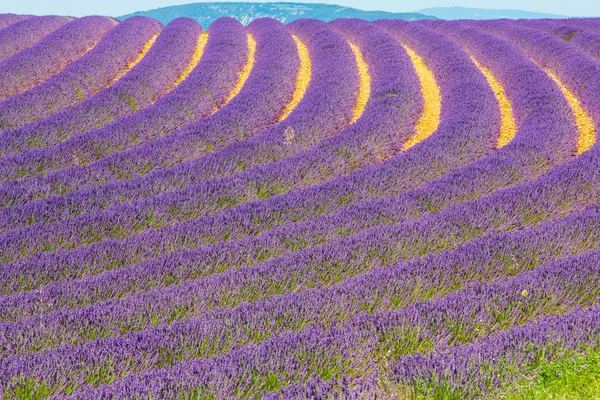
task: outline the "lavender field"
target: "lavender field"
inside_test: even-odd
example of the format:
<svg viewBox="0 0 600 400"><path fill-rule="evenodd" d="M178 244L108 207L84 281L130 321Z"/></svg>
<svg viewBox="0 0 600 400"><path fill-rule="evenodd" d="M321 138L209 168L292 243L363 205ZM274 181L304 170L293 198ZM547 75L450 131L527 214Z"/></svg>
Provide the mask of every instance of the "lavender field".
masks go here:
<svg viewBox="0 0 600 400"><path fill-rule="evenodd" d="M339 19L328 23L303 18L285 25L274 19L260 18L245 26L232 18L221 18L205 28L192 19L178 18L166 25L140 15L120 22L108 17L34 17L0 13L0 399L520 399L555 398L591 399L600 397L600 148L595 138L600 127L600 19L460 21L424 20L420 21Z"/></svg>

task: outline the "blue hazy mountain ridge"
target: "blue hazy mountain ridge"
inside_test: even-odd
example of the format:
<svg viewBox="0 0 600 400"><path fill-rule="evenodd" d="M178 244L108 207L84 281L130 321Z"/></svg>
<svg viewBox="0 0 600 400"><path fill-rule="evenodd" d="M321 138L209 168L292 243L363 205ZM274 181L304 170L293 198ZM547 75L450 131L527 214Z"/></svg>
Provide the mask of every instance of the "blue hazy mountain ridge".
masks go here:
<svg viewBox="0 0 600 400"><path fill-rule="evenodd" d="M302 18L312 18L327 22L339 18L357 18L366 20L391 19L416 20L423 19L438 19L438 18L418 13L397 13L381 11L366 11L338 5L324 4L290 3L265 3L220 2L216 3L197 3L159 8L147 11L141 11L118 17L122 20L133 16L145 16L153 18L165 24L178 17L187 17L195 19L203 26L208 26L215 20L221 17L227 16L235 18L245 25L255 19L263 17L271 17L286 23Z"/></svg>
<svg viewBox="0 0 600 400"><path fill-rule="evenodd" d="M529 19L552 18L568 18L565 16L561 15L533 12L520 10L496 9L464 8L466 7L433 7L419 10L415 12L437 17L441 19L451 20L470 19L478 20L487 19L499 19L503 18L512 19Z"/></svg>

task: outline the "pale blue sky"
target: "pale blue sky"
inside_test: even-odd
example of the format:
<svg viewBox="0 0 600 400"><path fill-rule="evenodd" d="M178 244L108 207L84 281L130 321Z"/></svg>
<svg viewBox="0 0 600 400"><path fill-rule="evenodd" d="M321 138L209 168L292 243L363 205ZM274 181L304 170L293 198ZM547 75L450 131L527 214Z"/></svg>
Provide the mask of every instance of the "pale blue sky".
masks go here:
<svg viewBox="0 0 600 400"><path fill-rule="evenodd" d="M378 0L296 0L300 2L311 2L339 4L366 10L380 10L401 12L412 11L423 8L442 6L462 6L467 7L516 9L576 16L600 16L600 0L454 0L430 0L408 1ZM199 0L112 0L86 1L52 0L0 0L0 13L9 12L27 14L54 14L78 16L96 14L117 16L140 10L145 10L172 5L199 2Z"/></svg>

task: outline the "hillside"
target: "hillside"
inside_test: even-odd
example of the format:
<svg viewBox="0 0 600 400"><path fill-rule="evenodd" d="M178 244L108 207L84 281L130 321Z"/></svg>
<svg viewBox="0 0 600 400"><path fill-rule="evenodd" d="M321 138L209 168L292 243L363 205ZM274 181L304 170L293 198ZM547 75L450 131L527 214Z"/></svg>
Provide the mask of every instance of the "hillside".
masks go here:
<svg viewBox="0 0 600 400"><path fill-rule="evenodd" d="M381 19L398 19L409 20L432 19L437 18L417 13L395 13L380 11L365 11L343 6L326 4L284 3L267 3L218 2L214 3L197 3L167 7L146 11L142 11L118 17L119 20L138 15L151 17L165 24L178 17L184 16L195 19L203 26L207 26L220 17L227 16L234 17L245 25L255 19L263 17L270 17L286 23L302 18L312 18L327 22L337 18L357 18L371 21Z"/></svg>

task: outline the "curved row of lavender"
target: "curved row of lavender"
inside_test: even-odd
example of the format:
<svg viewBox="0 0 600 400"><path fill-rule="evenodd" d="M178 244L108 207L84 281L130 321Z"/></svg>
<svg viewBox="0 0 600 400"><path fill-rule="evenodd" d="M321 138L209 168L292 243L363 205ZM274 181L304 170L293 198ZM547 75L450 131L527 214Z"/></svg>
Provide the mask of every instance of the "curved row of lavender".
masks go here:
<svg viewBox="0 0 600 400"><path fill-rule="evenodd" d="M232 137L230 129L222 133L222 125L228 125L232 118L241 119L237 113L247 100L240 98L234 100L228 111L214 119L191 126L157 141L153 141L129 151L119 153L84 168L74 168L61 171L44 178L6 186L1 189L9 197L11 203L19 202L20 193L24 193L29 199L33 196L40 198L55 191L58 186L64 192L102 182L117 180L122 175L126 176L149 172L160 167L176 164L172 159L178 159L182 162L187 158L199 157L222 147L227 148L207 159L223 159L223 153L233 147L226 144L241 142L235 149L245 145L245 140L258 134L244 124L233 121L234 125L239 125L240 132ZM330 33L332 42L324 35L325 25L313 20L297 32L313 50L313 69L311 83L302 101L285 122L255 138L267 145L280 142L287 127L294 126L299 138L305 137L306 146L322 138L334 135L348 122L355 99L357 77L354 65L354 58L348 45L337 35ZM257 73L249 78L254 81L253 87L260 88L261 73ZM159 182L155 175L145 180L141 187L149 187L145 183L150 179L154 184ZM112 185L105 187L115 192L113 187L124 186L129 183L123 181L123 185ZM200 171L194 173L188 170L186 176L198 175ZM90 194L83 194L89 198L97 190L89 190ZM310 40L319 33L319 41ZM124 194L124 190L118 189L119 197ZM248 88L244 91L251 93L256 89ZM315 120L315 115L320 115L323 120ZM325 52L320 49L330 45ZM121 164L125 164L121 170L117 167Z"/></svg>
<svg viewBox="0 0 600 400"><path fill-rule="evenodd" d="M85 17L69 22L46 36L33 46L0 63L0 100L4 100L11 96L21 92L39 84L94 47L99 40L117 23L112 19L104 17Z"/></svg>
<svg viewBox="0 0 600 400"><path fill-rule="evenodd" d="M413 385L417 382L420 393L429 394L441 387L450 392L467 396L500 393L508 390L520 380L522 384L529 384L533 379L523 379L522 375L535 377L540 371L540 366L553 361L573 360L582 359L581 368L585 369L588 365L585 357L597 351L597 342L600 335L600 306L595 304L587 308L575 309L560 315L552 315L541 318L533 323L509 329L496 336L461 346L454 346L446 351L425 356L417 355L399 358L393 366L394 382Z"/></svg>
<svg viewBox="0 0 600 400"><path fill-rule="evenodd" d="M139 17L130 19L112 28L90 51L70 64L61 71L37 86L19 95L12 96L0 104L0 129L4 130L11 129L44 118L65 108L81 102L114 82L121 73L125 72L128 65L133 63L142 51L144 46L154 35L158 34L161 28L154 20Z"/></svg>
<svg viewBox="0 0 600 400"><path fill-rule="evenodd" d="M22 15L7 13L3 13L5 14L0 14L0 29L3 29L17 23L32 17L27 15Z"/></svg>
<svg viewBox="0 0 600 400"><path fill-rule="evenodd" d="M41 168L47 172L76 165L84 166L117 151L125 149L168 134L187 124L209 116L221 106L237 82L237 77L246 62L247 50L247 40L242 26L236 21L222 19L211 27L212 32L198 64L184 81L158 101L153 101L149 107L105 126L73 137L69 140L52 147L29 151L11 158L6 159L2 166L8 174L18 174L35 175ZM195 31L201 28L198 24L188 19L179 19L171 22L170 26L178 21L186 30ZM190 37L190 43L196 45L197 37Z"/></svg>
<svg viewBox="0 0 600 400"><path fill-rule="evenodd" d="M563 257L598 249L599 212L596 206L572 216L525 231L499 235L461 247L456 250L389 268L380 268L332 287L325 286L316 292L309 280L317 282L333 272L327 265L315 264L315 270L309 271L290 263L270 278L266 275L273 269L266 266L228 274L191 285L174 287L167 292L158 291L68 312L63 311L2 326L6 354L22 353L26 348L38 350L70 343L81 343L62 347L50 352L8 358L3 369L20 368L24 372L32 365L49 366L41 371L30 371L24 376L44 376L46 384L68 378L81 382L97 371L122 373L137 370L150 363L169 364L175 359L210 356L227 350L233 345L251 343L287 329L299 330L311 322L330 324L346 321L366 310L371 313L400 308L474 284L478 281L508 277ZM172 326L152 328L143 333L131 333L125 340L108 338L127 332L136 332L149 325L161 325L166 323ZM296 294L277 296L283 287L296 288ZM526 285L530 295L546 296L544 291L535 292L533 285ZM65 363L61 373L50 367L59 360ZM297 292L300 280L308 291ZM233 311L221 310L239 304L243 304ZM133 359L145 362L138 364L127 363ZM82 344L101 336L103 340ZM206 345L219 342L219 349ZM231 322L224 325L217 322L223 319ZM594 252L583 260L593 260ZM589 237L581 232L596 232ZM565 271L565 276L573 276L572 271ZM186 348L178 346L185 339ZM109 373L104 379L114 379ZM254 303L244 305L250 299ZM40 298L41 303L49 300Z"/></svg>
<svg viewBox="0 0 600 400"><path fill-rule="evenodd" d="M598 346L597 299L600 295L600 192L598 144L581 153L582 115L592 121L593 135L600 126L600 63L597 58L600 28L597 20L416 22L340 20L327 24L301 20L287 26L264 20L247 27L258 43L254 70L240 94L222 110L193 126L222 126L211 138L223 148L207 154L201 130L175 130L141 144L115 141L114 146L133 146L83 167L67 168L56 173L72 185L63 196L44 198L58 188L19 193L14 204L0 210L2 225L0 279L0 388L3 397L72 398L297 398L432 397L445 393L462 399L504 395L524 374L535 376L542 362L586 353L580 346ZM319 68L330 67L329 84L337 73L356 74L356 62L345 41L359 47L372 79L371 96L361 119L343 129L346 122L326 134L309 132L296 144L292 121L308 124L323 117L324 108L305 107L313 86L289 118L276 125L278 112L289 102L298 61L290 32L309 46L314 79ZM415 51L433 72L442 94L442 117L437 132L409 150L402 150L424 108L413 64L401 44ZM501 125L499 105L492 91L508 96L518 130L510 144L497 148ZM279 71L289 92L260 98L259 72L274 79ZM347 63L317 62L315 48L343 50ZM246 113L237 120L254 134L236 138L226 113ZM36 182L45 182L41 177L3 184L4 192ZM492 73L501 86L489 84L470 56ZM260 50L278 44L292 63ZM325 84L317 93L358 86L358 75L355 81L339 86ZM273 120L254 128L262 106ZM348 122L355 99L346 94ZM282 70L266 73L279 60ZM217 140L234 134L232 144ZM574 322L581 328L566 337ZM149 174L140 163L152 162Z"/></svg>
<svg viewBox="0 0 600 400"><path fill-rule="evenodd" d="M40 17L33 17L22 20L10 25L5 28L0 30L0 63L14 55L38 43L40 39L53 32L71 20L67 19L69 18L56 16L44 16Z"/></svg>
<svg viewBox="0 0 600 400"><path fill-rule="evenodd" d="M388 262L401 257L413 257L446 248L451 248L464 241L470 240L486 233L509 230L525 226L531 226L543 221L580 209L589 201L598 201L597 182L589 178L596 170L585 168L578 171L573 170L578 163L589 163L594 153L593 149L574 162L555 169L537 181L507 190L480 201L457 206L409 224L405 224L389 228L380 228L346 240L324 251L317 249L304 252L320 256L302 254L294 256L297 265L299 257L306 258L316 263L348 266L345 262L338 260L336 254L351 251L354 258L364 253L377 244L382 246L385 238L389 238L389 250L381 250L374 253L384 253ZM402 248L393 247L396 242L404 242ZM585 174L581 178L573 179L575 174ZM452 240L445 240L443 236L450 236ZM552 185L559 179L561 185ZM208 264L214 264L218 260L214 260ZM586 62L583 57L579 62ZM561 193L562 197L555 194Z"/></svg>
<svg viewBox="0 0 600 400"><path fill-rule="evenodd" d="M468 135L478 135L470 139L478 138L489 146L487 152L494 145L497 136L491 132L496 132L498 128L497 120L489 118L486 113L482 113L482 104L491 114L494 106L494 101L485 82L463 52L454 47L443 56L447 58L432 58L438 62L435 67L439 68L440 76L448 76L439 84L458 100L464 93L464 84L460 86L456 85L456 81L468 81L467 77L473 79L474 83L470 88L471 94L480 93L480 98L474 98L472 110L455 119L456 112L465 110L450 97L448 105L457 104L458 109L443 110L448 117L445 121L437 134L451 136L459 132ZM199 239L203 242L202 236L217 238L225 236L239 237L240 233L236 226L245 227L249 224L258 225L262 220L254 220L254 216L260 215L266 219L265 225L273 224L272 211L281 212L281 208L265 207L265 211L261 213L257 206L264 204L254 202L241 210L237 209L226 215L226 218L213 218L213 221L202 219L188 223L184 226L177 226L171 230L175 235L166 231L150 232L133 240L127 241L127 246L117 246L113 243L105 248L118 249L131 249L133 254L145 253L140 249L140 245L149 244L148 248L154 248L160 252L171 246L167 243L161 243L156 240L173 238L172 242L179 242L184 238L184 243L188 246ZM461 130L461 125L467 121L477 121L490 129L474 132ZM432 42L439 40L440 36L431 32L423 34L423 43L416 42L412 45L421 45L423 49L429 48ZM301 207L293 208L303 196L287 196L286 202L289 201L291 211L301 210ZM449 74L453 69L447 67L449 59L453 59L455 63L460 62L461 68L456 68L456 75ZM345 204L339 200L339 195L332 200L339 208ZM439 48L433 47L431 58L441 53ZM123 259L123 255L118 256L113 253L110 258L118 260ZM201 235L193 234L192 229L207 232ZM361 183L375 185L378 179ZM96 247L92 254L97 254L101 253ZM469 75L465 75L465 69L469 71ZM273 203L263 202L268 206ZM184 233L180 236L177 232Z"/></svg>
<svg viewBox="0 0 600 400"><path fill-rule="evenodd" d="M185 71L192 59L202 29L195 21L188 19L176 19L164 28L148 52L138 64L114 84L81 103L41 120L16 129L0 133L0 152L4 157L0 158L0 163L6 172L17 170L19 165L10 160L20 159L19 153L29 150L34 153L42 151L44 147L55 145L72 137L117 121L151 105L170 92L176 81ZM2 178L3 182L12 178L8 175Z"/></svg>
<svg viewBox="0 0 600 400"><path fill-rule="evenodd" d="M209 251L201 248L199 260L213 260L216 254L234 254L237 258L237 266L252 262L256 254L261 254L262 258L275 256L297 248L297 243L302 242L302 247L332 240L341 234L345 236L375 224L388 223L397 223L400 219L415 218L422 215L427 211L422 205L422 199L429 197L432 205L436 196L449 195L450 191L435 190L440 186L436 183L411 192L401 198L393 198L383 202L369 203L362 204L358 207L349 207L335 215L318 218L307 223L288 226L266 233L256 238L237 243L219 244ZM86 273L100 271L105 261L116 256L114 251L100 262L92 263L90 259L80 254L69 253L69 258L57 262L58 258L44 257L30 263L20 263L10 267L12 272L4 275L6 282L15 282L17 274L22 278L21 284L30 284L29 280L25 281L18 271L29 270L33 278L34 271L48 270L41 265L57 264L62 268L47 274L63 275L68 270L71 278L83 272L77 262L85 259ZM552 108L555 102L560 104L560 98L553 99L552 94L543 91L541 95L555 101L550 103L548 111L538 106L540 118L530 118L531 127L535 128L538 121L547 119L548 114L561 112ZM529 87L522 87L523 103L519 104L523 109L528 106L527 101L531 104L541 96ZM529 67L510 63L505 67L509 70L517 68L531 74L531 82L543 90L544 86L540 85L535 73ZM162 234L163 243L159 244L145 236L141 242L146 244L155 251L155 255L166 251ZM526 133L530 123L525 123L517 143L521 140L535 140L540 135L531 137L532 133ZM450 180L445 182L447 188L452 188L455 181L460 182L457 178L452 179L455 173L449 176ZM231 223L224 224L218 218L216 226L226 227L231 234ZM203 219L197 226L206 231L209 220ZM557 132L570 129L568 125L560 125L560 120L556 120L558 124ZM186 237L186 247L191 246L194 240ZM36 273L34 279L44 282L41 274ZM172 254L162 259L176 259L177 254ZM498 60L505 59L503 53L498 53ZM482 44L488 48L491 44L487 41ZM93 255L98 255L98 250L94 249ZM124 271L128 276L132 276L130 271ZM536 140L545 142L545 137ZM531 92L531 98L524 97ZM104 247L114 249L114 245ZM118 257L123 263L123 255ZM458 193L465 197L464 191ZM223 256L218 257L223 263ZM491 160L498 159L495 155ZM154 264L158 266L161 260ZM160 272L155 275L160 278ZM556 138L563 138L558 134ZM216 234L212 229L211 234ZM138 259L140 252L138 247ZM114 267L116 263L110 263ZM518 86L513 90L518 90ZM128 248L133 246L123 246Z"/></svg>
<svg viewBox="0 0 600 400"><path fill-rule="evenodd" d="M339 130L349 123L355 103L356 95L358 88L358 78L355 65L354 56L347 42L343 38L327 29L331 33L327 35L321 34L317 42L318 46L332 53L330 59L330 65L337 69L341 70L338 77L331 79L331 70L327 71L327 67L320 71L321 76L317 75L319 79L315 81L316 90L311 92L312 96L302 100L307 102L304 109L300 109L297 117L292 117L300 126L304 125L307 132L322 132L329 136L340 137ZM314 24L319 25L323 23L309 21L298 30L308 32L314 31ZM322 110L329 113L318 113L323 116L318 120L310 111L314 111L315 103L317 108L328 107ZM105 217L104 213L81 215L81 217L93 218L96 214L99 221ZM193 138L198 136L195 130L182 132L187 136ZM167 204L162 200L155 198L148 199L156 204ZM124 213L117 207L111 211L113 215L120 215ZM350 136L351 131L342 131L342 138ZM172 192L171 197L181 196L181 192ZM187 146L184 150L195 151L194 147ZM329 96L332 101L322 101ZM78 219L73 219L72 223L77 224ZM277 129L278 133L282 134L283 129ZM173 153L169 151L168 156L173 157ZM200 187L210 186L209 182ZM118 207L128 207L126 203ZM177 146L180 141L173 141ZM230 181L235 183L235 176ZM280 143L284 138L278 138ZM199 195L196 200L201 201ZM165 151L159 148L162 154ZM320 153L312 151L317 155ZM57 205L52 207L58 209ZM206 133L211 133L212 129ZM150 141L150 145L155 143ZM334 96L329 94L333 92ZM328 72L327 76L324 72Z"/></svg>
<svg viewBox="0 0 600 400"><path fill-rule="evenodd" d="M68 193L70 188L69 182L97 171L107 170L113 176L119 176L116 166L118 158L124 158L144 169L151 169L151 163L139 157L140 152L152 160L169 153L169 163L174 163L173 158L179 158L174 149L163 149L162 142L171 143L188 151L193 148L197 156L255 135L275 123L285 106L291 101L296 79L299 62L296 45L288 31L283 25L275 26L273 20L259 20L248 27L246 32L239 22L229 19L220 19L211 26L207 48L193 74L171 93L148 109L96 131L34 154L37 158L56 165L72 164L73 152L87 161L101 160L85 166L68 168L47 177L5 184L1 190L11 197L10 202L18 202L18 192L26 193L27 197L43 198L39 187L46 189L60 187L61 192ZM250 75L239 94L226 105L224 104L238 79L238 75L246 62L246 53L239 50L247 48L247 34L261 38ZM22 164L39 164L25 153ZM264 37L263 30L274 29L273 38ZM92 181L96 186L107 179L96 177ZM265 97L265 88L279 89ZM203 147L198 143L186 143L186 140L206 143ZM204 120L214 112L220 110L210 118ZM227 65L222 62L224 57L228 60ZM107 155L122 150L113 156Z"/></svg>
<svg viewBox="0 0 600 400"><path fill-rule="evenodd" d="M496 66L495 71L501 72L508 93L515 97L516 112L535 106L535 114L517 115L521 127L516 139L506 149L495 153L462 169L454 171L442 179L400 196L377 201L366 202L344 208L338 213L317 218L304 223L288 225L240 241L224 242L192 252L188 250L163 256L156 261L142 264L119 272L115 271L101 278L89 278L100 292L127 291L160 287L164 284L163 277L177 273L172 269L175 264L179 265L179 277L171 279L170 284L197 277L192 271L211 271L210 265L219 263L229 268L240 267L256 262L258 255L263 260L305 247L322 244L376 225L391 224L418 218L434 210L444 208L458 201L489 194L502 185L506 186L535 176L570 157L573 148L572 139L564 134L575 130L565 103L561 106L561 98L553 89L553 82L514 48L504 42L468 28L462 33L476 44L469 49L482 52L477 55ZM18 278L21 285L31 285L34 278L37 286L66 275L71 278L102 271L107 260L118 257L118 261L110 264L112 268L127 264L108 242L105 246L113 251L100 260L83 256L82 252L55 255L12 265L3 276L3 280L14 289ZM152 241L147 234L141 242L154 252L154 257L166 251L174 251L173 247L166 249L164 235L160 236L163 243ZM462 182L470 180L475 181L483 169L488 175L481 174L487 181L493 175L499 181L472 187L468 193ZM543 122L548 132L555 131L556 143L539 134ZM198 227L215 235L214 229L209 231L210 219L201 219ZM232 225L216 218L216 227L225 227L231 235ZM549 164L538 165L535 155L536 149ZM527 159L533 160L531 173L526 173ZM186 247L191 247L195 240L187 236ZM507 182L500 180L503 173L513 179ZM540 97L549 100L544 108L539 101ZM95 249L86 253L97 257L100 252ZM524 75L510 76L511 71L522 71ZM59 265L59 269L48 271L48 265ZM78 264L85 260L85 270ZM140 260L139 246L135 259ZM25 270L30 278L24 279ZM501 166L495 169L494 161ZM557 118L562 112L564 119ZM522 85L529 80L530 85ZM85 280L81 285L89 285ZM111 282L119 284L115 288ZM509 169L511 163L516 165Z"/></svg>
<svg viewBox="0 0 600 400"><path fill-rule="evenodd" d="M183 284L173 285L167 290L161 290L162 285L148 293L140 293L119 299L124 294L142 288L144 277L120 275L126 282L131 276L129 288L108 287L77 286L78 282L44 292L30 293L3 299L2 309L7 318L18 322L3 325L6 353L21 352L30 345L49 347L74 340L85 341L103 332L105 336L121 336L124 332L139 330L151 321L163 324L198 316L213 309L241 304L245 301L265 299L293 288L296 295L309 289L320 288L327 291L333 282L342 282L341 286L361 291L364 304L374 303L373 307L391 307L390 303L383 301L388 291L390 296L402 286L405 291L413 290L412 296L431 295L431 282L448 283L448 288L438 287L436 293L455 290L460 285L468 286L481 279L509 276L559 258L598 249L598 207L594 206L573 215L523 231L496 235L461 246L456 249L392 267L366 254L360 258L366 265L359 266L352 262L353 253L348 251L338 256L345 264L338 265L309 260L304 256L277 260L252 267L244 268ZM191 255L172 262L173 267L181 265L183 275L200 277L208 272L212 264ZM89 307L70 309L59 309L76 298L84 305L103 291L106 299L114 295L114 299ZM163 268L163 285L169 285L174 275L164 262L159 265L147 265L148 274ZM368 269L375 270L343 283L344 276L349 277ZM412 297L396 300L394 308L411 301ZM49 310L53 306L59 310L40 316L41 312ZM19 319L24 310L34 318ZM385 246L375 244L379 251ZM320 253L324 253L329 249L321 248Z"/></svg>
<svg viewBox="0 0 600 400"><path fill-rule="evenodd" d="M328 376L344 374L359 376L385 370L385 364L397 357L418 352L425 353L435 347L442 348L454 344L468 343L503 328L525 323L545 314L548 308L563 312L590 304L590 299L600 295L600 289L594 282L600 277L599 252L594 252L574 259L562 260L510 278L487 284L481 283L445 296L417 303L396 311L386 311L370 315L364 312L338 328L335 324L327 329L309 319L298 333L287 330L269 337L269 330L251 326L241 331L251 330L254 337L266 336L261 343L241 346L224 355L188 360L185 355L194 355L195 348L179 345L180 352L158 362L161 367L140 375L131 373L122 379L102 384L105 377L100 373L89 372L87 381L80 385L71 380L78 390L83 385L83 390L74 394L73 398L113 398L116 394L139 395L159 394L164 398L176 398L184 393L197 391L218 398L237 397L246 398L249 394L265 390L265 384L274 374L278 379L266 390L273 390L295 381L315 375ZM294 317L293 298L282 305L266 311L270 317L266 325L283 324ZM213 321L201 321L184 336L189 344L193 334L235 319L228 315L220 315ZM210 349L210 343L220 343L208 339L200 345L200 349ZM258 314L256 310L248 310L239 320ZM142 350L148 342L140 337L136 345ZM335 304L337 295L325 299L330 304ZM235 335L231 327L223 336L230 337ZM318 295L313 300L304 307L317 303ZM529 289L526 296L522 294L524 287ZM92 362L93 356L85 361Z"/></svg>
<svg viewBox="0 0 600 400"><path fill-rule="evenodd" d="M589 22L584 25L590 31L586 31L571 22L574 22L570 20L563 21L557 20L541 20L539 21L531 21L530 26L536 29L542 30L569 41L569 44L577 46L581 50L587 53L597 59L600 57L600 21Z"/></svg>

